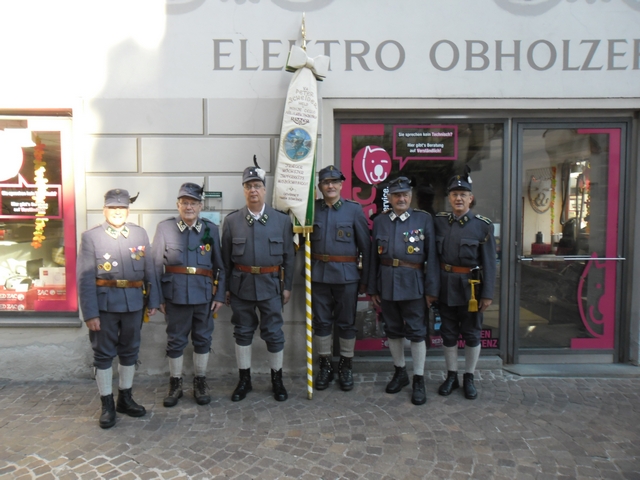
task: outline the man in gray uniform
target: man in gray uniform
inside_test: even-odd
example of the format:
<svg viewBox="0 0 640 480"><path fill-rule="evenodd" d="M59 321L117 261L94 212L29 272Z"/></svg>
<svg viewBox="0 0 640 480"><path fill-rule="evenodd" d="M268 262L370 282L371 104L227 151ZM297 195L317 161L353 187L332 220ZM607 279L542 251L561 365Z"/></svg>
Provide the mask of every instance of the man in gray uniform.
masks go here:
<svg viewBox="0 0 640 480"><path fill-rule="evenodd" d="M202 187L193 183L185 183L179 189L177 205L179 216L167 219L158 224L153 243L154 263L161 287L161 310L166 316L167 347L166 353L169 360L170 376L169 391L163 402L165 407L175 406L183 394L182 389L183 352L188 344L189 333L192 339L194 372L193 389L196 402L201 405L208 404L211 400L209 388L206 381L206 371L214 327L213 316L224 303L224 268L221 255L219 230L216 225L207 219L199 217L202 207Z"/></svg>
<svg viewBox="0 0 640 480"><path fill-rule="evenodd" d="M353 389L352 361L357 331L355 324L357 297L359 293L365 293L368 277L370 246L370 234L367 221L359 204L341 197L342 182L345 178L341 172L333 166L329 166L319 171L319 187L324 198L316 200L313 232L311 236L311 264L313 325L316 348L319 354L320 368L315 383L315 389L325 390L335 375L330 361L332 341L331 334L335 325L339 337L340 357L338 368L338 377L342 391L348 391Z"/></svg>
<svg viewBox="0 0 640 480"><path fill-rule="evenodd" d="M232 401L240 401L252 390L250 370L253 335L259 325L261 338L266 342L270 364L273 395L277 401L285 401L288 396L282 380L282 370L284 341L282 308L289 300L293 282L294 250L292 226L289 216L265 204L265 172L256 165L245 169L242 180L246 202L246 206L227 215L223 225L222 250L228 282L226 304L231 307L233 312L231 321L234 327L235 349L239 372L239 382L231 397ZM260 313L260 319L256 313L256 308Z"/></svg>
<svg viewBox="0 0 640 480"><path fill-rule="evenodd" d="M492 223L489 219L480 215L473 215L470 210L474 200L468 166L465 175L456 175L449 182L447 190L449 199L453 212L439 212L435 219L436 241L441 270L440 275L441 290L439 297L439 309L442 321L441 332L448 375L445 381L439 388L439 394L446 396L459 387L458 371L458 339L461 334L465 342L465 373L463 377L464 394L467 399L474 399L478 396L474 383L474 372L480 354L481 344L482 313L492 304L496 274L496 249Z"/></svg>
<svg viewBox="0 0 640 480"><path fill-rule="evenodd" d="M426 357L426 340L427 334L426 307L436 300L439 290L439 277L436 253L433 220L430 214L410 207L412 196L410 181L405 177L399 177L389 183L389 198L392 208L377 216L373 225L370 276L368 291L374 304L380 307L395 368L395 374L385 389L387 393L398 393L402 388L410 383L405 366L404 339L410 340L413 363L413 386L412 403L418 406L427 402L424 380L424 368Z"/></svg>
<svg viewBox="0 0 640 480"><path fill-rule="evenodd" d="M103 409L98 423L101 428L110 428L116 423L116 411L134 417L145 416L146 409L132 399L132 384L139 352L146 291L148 302L148 315L154 315L159 305L159 290L151 258L148 235L144 229L132 223L126 223L129 213L129 206L137 197L131 199L127 190L116 189L106 192L103 211L106 221L82 234L77 266L77 276L80 306L85 322L90 331L89 336L94 353L94 366ZM119 358L119 395L115 406L112 391L112 361L116 354Z"/></svg>

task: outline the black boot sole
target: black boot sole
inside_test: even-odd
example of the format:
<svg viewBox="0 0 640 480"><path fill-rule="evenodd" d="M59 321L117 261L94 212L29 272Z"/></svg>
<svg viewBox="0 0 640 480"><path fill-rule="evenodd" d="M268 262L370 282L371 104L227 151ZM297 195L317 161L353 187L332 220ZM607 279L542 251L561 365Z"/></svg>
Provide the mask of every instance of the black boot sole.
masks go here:
<svg viewBox="0 0 640 480"><path fill-rule="evenodd" d="M183 394L182 391L178 397L174 399L173 397L169 398L165 398L163 401L163 406L169 408L173 407L177 405L179 399L182 398Z"/></svg>
<svg viewBox="0 0 640 480"><path fill-rule="evenodd" d="M244 393L240 394L233 393L231 399L233 402L237 402L242 400L245 399L247 394L252 391L252 387L249 387Z"/></svg>
<svg viewBox="0 0 640 480"><path fill-rule="evenodd" d="M121 407L120 408L116 407L116 412L123 414L125 414L131 417L141 417L145 415L146 415L146 410L142 410L141 412L134 412L130 411L125 408Z"/></svg>
<svg viewBox="0 0 640 480"><path fill-rule="evenodd" d="M116 422L115 419L113 422L105 423L99 423L100 428L104 429L108 429L114 426Z"/></svg>
<svg viewBox="0 0 640 480"><path fill-rule="evenodd" d="M404 380L398 387L391 389L388 387L385 389L386 393L393 394L399 393L402 389L410 384L410 382L408 378L405 383Z"/></svg>

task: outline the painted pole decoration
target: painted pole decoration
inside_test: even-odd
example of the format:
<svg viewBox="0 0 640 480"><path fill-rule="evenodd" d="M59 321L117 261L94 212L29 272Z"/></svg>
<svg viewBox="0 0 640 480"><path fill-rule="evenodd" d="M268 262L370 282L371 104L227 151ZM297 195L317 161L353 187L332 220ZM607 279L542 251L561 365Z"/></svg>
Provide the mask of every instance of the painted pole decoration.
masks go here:
<svg viewBox="0 0 640 480"><path fill-rule="evenodd" d="M308 399L312 399L313 392L311 283L310 246L309 234L313 231L314 203L314 187L319 105L316 79L321 81L326 75L329 65L329 57L323 55L313 58L306 56L306 45L305 19L303 13L302 24L302 47L293 46L290 51L286 67L288 72L295 72L290 84L286 98L275 172L274 177L273 207L288 213L293 216L294 232L305 236L305 283L307 347L307 385Z"/></svg>

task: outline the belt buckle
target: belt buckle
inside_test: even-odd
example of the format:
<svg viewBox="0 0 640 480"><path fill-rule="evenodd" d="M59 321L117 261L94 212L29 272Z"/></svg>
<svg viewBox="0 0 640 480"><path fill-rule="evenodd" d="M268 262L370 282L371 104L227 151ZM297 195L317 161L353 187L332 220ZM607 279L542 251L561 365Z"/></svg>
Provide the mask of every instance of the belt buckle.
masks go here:
<svg viewBox="0 0 640 480"><path fill-rule="evenodd" d="M251 274L256 275L261 273L261 267L257 266L251 266Z"/></svg>
<svg viewBox="0 0 640 480"><path fill-rule="evenodd" d="M127 280L123 280L119 279L117 280L116 281L116 287L119 288L127 288L128 284L128 282Z"/></svg>
<svg viewBox="0 0 640 480"><path fill-rule="evenodd" d="M329 256L328 254L324 254L320 256L322 256L322 261L326 263L327 262L329 262Z"/></svg>
<svg viewBox="0 0 640 480"><path fill-rule="evenodd" d="M445 265L445 271L450 272L452 271L452 265L446 264Z"/></svg>
<svg viewBox="0 0 640 480"><path fill-rule="evenodd" d="M196 267L186 267L187 274L196 274Z"/></svg>
<svg viewBox="0 0 640 480"><path fill-rule="evenodd" d="M392 266L394 267L398 267L399 265L399 259L395 259L395 257L392 261Z"/></svg>

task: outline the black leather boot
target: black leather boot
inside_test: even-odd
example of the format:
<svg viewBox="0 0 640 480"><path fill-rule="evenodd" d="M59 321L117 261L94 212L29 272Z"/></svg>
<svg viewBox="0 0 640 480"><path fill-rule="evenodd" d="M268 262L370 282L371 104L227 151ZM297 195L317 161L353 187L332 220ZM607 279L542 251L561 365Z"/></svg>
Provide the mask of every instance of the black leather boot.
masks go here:
<svg viewBox="0 0 640 480"><path fill-rule="evenodd" d="M288 396L287 392L283 384L282 377L282 368L277 371L272 369L271 371L272 389L274 397L277 401L283 401L287 400Z"/></svg>
<svg viewBox="0 0 640 480"><path fill-rule="evenodd" d="M330 357L326 356L320 356L319 361L319 371L316 377L315 386L316 390L323 390L328 388L329 384L334 378L334 372L330 361Z"/></svg>
<svg viewBox="0 0 640 480"><path fill-rule="evenodd" d="M102 396L100 397L102 405L102 412L99 421L99 426L104 429L110 428L114 426L116 422L116 414L114 401L113 394Z"/></svg>
<svg viewBox="0 0 640 480"><path fill-rule="evenodd" d="M164 399L163 404L166 407L172 407L176 405L178 401L183 395L182 387L183 381L181 377L170 377L170 386L168 394Z"/></svg>
<svg viewBox="0 0 640 480"><path fill-rule="evenodd" d="M250 370L249 368L247 369L239 369L239 381L236 388L232 394L231 400L235 402L243 400L246 396L252 389Z"/></svg>
<svg viewBox="0 0 640 480"><path fill-rule="evenodd" d="M195 376L193 382L193 390L196 401L199 405L204 405L209 404L211 400L210 391L206 381L206 376Z"/></svg>
<svg viewBox="0 0 640 480"><path fill-rule="evenodd" d="M465 397L472 400L477 398L477 392L476 388L474 384L474 375L470 373L465 373L463 376L463 385Z"/></svg>
<svg viewBox="0 0 640 480"><path fill-rule="evenodd" d="M402 388L406 386L410 383L406 369L406 367L401 367L395 366L395 371L394 375L392 379L388 384L386 388L386 392L393 394L400 392Z"/></svg>
<svg viewBox="0 0 640 480"><path fill-rule="evenodd" d="M413 391L411 401L414 405L421 405L426 404L427 400L424 378L422 375L413 375Z"/></svg>
<svg viewBox="0 0 640 480"><path fill-rule="evenodd" d="M132 417L140 417L145 415L146 411L144 407L136 403L132 397L132 388L123 390L119 390L116 408L116 412L126 414Z"/></svg>
<svg viewBox="0 0 640 480"><path fill-rule="evenodd" d="M341 356L340 359L338 369L338 374L341 390L345 391L349 391L353 389L354 385L352 370L352 358Z"/></svg>
<svg viewBox="0 0 640 480"><path fill-rule="evenodd" d="M439 388L438 393L443 396L447 396L451 394L453 390L459 388L458 371L449 371L446 379Z"/></svg>

